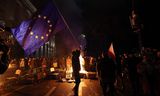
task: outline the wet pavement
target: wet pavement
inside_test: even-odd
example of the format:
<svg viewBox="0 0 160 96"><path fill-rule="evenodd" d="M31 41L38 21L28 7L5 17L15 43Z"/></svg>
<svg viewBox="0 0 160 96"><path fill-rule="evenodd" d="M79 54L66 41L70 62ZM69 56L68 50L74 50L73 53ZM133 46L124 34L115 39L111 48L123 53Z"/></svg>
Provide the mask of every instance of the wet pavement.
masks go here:
<svg viewBox="0 0 160 96"><path fill-rule="evenodd" d="M12 68L8 68L8 69L5 73L5 74L0 75L0 96L73 96L73 92L74 82L73 80L66 80L65 78L60 80L58 80L55 78L49 77L51 78L46 78L36 81L32 82L32 80L28 80L28 81L15 78L16 68L15 66L10 67ZM79 96L103 96L99 82L97 78L88 78L88 76L83 76L86 78L82 78L81 81L79 88ZM129 79L125 78L123 82L120 80L119 80L115 83L116 91L116 96L133 96L132 93L131 83L130 83ZM156 90L157 95L155 96L159 96L160 91L159 86L159 82L156 86L157 89ZM150 96L148 95L140 95L143 96ZM147 90L147 86L144 86L146 89ZM143 83L147 83L145 82L141 82L141 84ZM160 79L160 78L158 79L159 81ZM122 85L123 84L125 85ZM149 93L149 90L148 91Z"/></svg>

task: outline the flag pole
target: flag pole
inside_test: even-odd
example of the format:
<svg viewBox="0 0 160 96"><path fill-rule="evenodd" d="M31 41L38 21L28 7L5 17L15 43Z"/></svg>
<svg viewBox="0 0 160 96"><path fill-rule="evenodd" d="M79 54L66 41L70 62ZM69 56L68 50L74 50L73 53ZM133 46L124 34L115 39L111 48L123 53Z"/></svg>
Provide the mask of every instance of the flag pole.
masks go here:
<svg viewBox="0 0 160 96"><path fill-rule="evenodd" d="M78 46L79 44L73 33L70 28L68 24L63 16L61 12L58 8L56 4L55 0L52 0L55 5L56 9L57 7L58 12L60 15L60 16L65 24L70 33L75 41Z"/></svg>

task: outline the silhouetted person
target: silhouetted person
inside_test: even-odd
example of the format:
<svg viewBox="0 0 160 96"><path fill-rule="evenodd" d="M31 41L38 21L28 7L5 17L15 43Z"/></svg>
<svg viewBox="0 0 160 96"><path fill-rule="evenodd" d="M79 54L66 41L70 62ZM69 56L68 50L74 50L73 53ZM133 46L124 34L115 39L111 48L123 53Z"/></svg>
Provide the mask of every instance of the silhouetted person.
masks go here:
<svg viewBox="0 0 160 96"><path fill-rule="evenodd" d="M127 62L126 62L128 66L129 77L130 79L133 91L133 96L139 96L140 94L140 89L141 91L140 87L138 74L137 69L137 65L140 63L141 59L140 57L137 57L133 54L129 54L127 60Z"/></svg>
<svg viewBox="0 0 160 96"><path fill-rule="evenodd" d="M7 70L8 66L8 61L9 57L8 59L8 53L9 49L7 45L5 43L3 39L0 39L0 74L2 74Z"/></svg>
<svg viewBox="0 0 160 96"><path fill-rule="evenodd" d="M80 67L80 63L79 58L80 54L80 50L75 50L77 51L73 51L72 54L72 65L73 71L73 75L75 79L74 93L74 96L78 96L78 90L81 79L80 81L80 73L79 75Z"/></svg>
<svg viewBox="0 0 160 96"><path fill-rule="evenodd" d="M112 58L109 57L107 53L105 53L104 56L100 57L99 61L98 59L97 71L98 69L98 74L100 82L101 88L102 86L103 95L106 96L114 96L115 94L114 81L115 83L115 72L116 68L115 63Z"/></svg>

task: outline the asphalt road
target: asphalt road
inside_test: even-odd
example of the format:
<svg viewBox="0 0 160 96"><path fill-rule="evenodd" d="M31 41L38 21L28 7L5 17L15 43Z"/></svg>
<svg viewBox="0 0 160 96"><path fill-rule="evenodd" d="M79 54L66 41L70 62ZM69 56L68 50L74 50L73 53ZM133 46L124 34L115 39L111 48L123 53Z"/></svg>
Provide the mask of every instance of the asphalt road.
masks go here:
<svg viewBox="0 0 160 96"><path fill-rule="evenodd" d="M74 82L63 81L59 81L54 78L50 78L42 80L41 80L38 82L32 82L20 80L20 82L17 82L17 80L12 80L9 82L11 80L7 80L6 78L14 76L15 68L17 67L10 67L12 68L8 68L8 69L5 73L0 75L0 96L73 96L73 92L72 90L74 86ZM98 80L96 79L86 79L82 78L81 81L79 88L79 96L102 96L102 93L100 85ZM132 91L131 84L129 80L130 79L124 79L123 83L124 85L123 87L122 84L121 80L118 81L116 85L116 96L132 96ZM140 82L143 83L143 87L144 87L147 94L150 90L148 88L147 84L144 84L147 82L143 82L147 80L144 80ZM160 83L159 81L156 85L156 90L155 90L157 95L155 96L160 96L159 94L160 86L159 88ZM160 77L156 80L160 81ZM149 96L147 95L141 95L144 96ZM125 76L126 78L129 76ZM12 73L14 74L11 74Z"/></svg>
<svg viewBox="0 0 160 96"><path fill-rule="evenodd" d="M17 84L16 86L10 86L10 88L4 90L0 90L1 91L0 96L73 96L73 92L72 90L74 86L74 82L61 82L54 80L44 80L37 83L29 84L20 84L22 85ZM83 78L81 84L80 82L79 91L79 96L102 96L101 93L101 91L98 80L84 79Z"/></svg>

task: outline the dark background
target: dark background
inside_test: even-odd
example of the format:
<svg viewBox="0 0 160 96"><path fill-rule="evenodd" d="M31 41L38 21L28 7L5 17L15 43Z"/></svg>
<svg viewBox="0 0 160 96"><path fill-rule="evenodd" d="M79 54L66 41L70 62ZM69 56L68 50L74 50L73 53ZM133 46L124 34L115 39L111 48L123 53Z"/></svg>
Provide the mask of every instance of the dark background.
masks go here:
<svg viewBox="0 0 160 96"><path fill-rule="evenodd" d="M117 54L120 54L124 52L131 52L131 50L139 48L138 33L136 33L132 32L129 19L129 15L131 15L131 11L134 7L139 17L140 22L143 24L143 29L141 32L141 39L143 47L160 48L159 43L160 39L158 33L159 35L159 8L156 1L142 0L55 0L56 3L62 14L66 20L71 29L75 36L76 37L82 33L86 35L87 43L86 50L88 55L93 55L95 56L103 51L106 51L112 41L114 45L114 48ZM31 17L34 13L35 12L29 8L31 7L23 6L21 6L26 4L20 0L0 0L0 21L5 21L6 25L12 27L17 25L18 24L23 20ZM28 0L38 9L43 5L46 0Z"/></svg>

